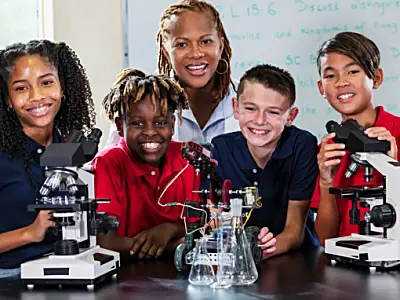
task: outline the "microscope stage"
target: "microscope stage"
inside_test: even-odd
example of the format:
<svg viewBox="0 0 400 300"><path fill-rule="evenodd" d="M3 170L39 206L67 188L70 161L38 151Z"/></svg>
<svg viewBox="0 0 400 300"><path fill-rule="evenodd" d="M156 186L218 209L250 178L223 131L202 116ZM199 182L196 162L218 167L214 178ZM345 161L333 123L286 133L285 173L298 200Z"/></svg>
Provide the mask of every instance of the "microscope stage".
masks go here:
<svg viewBox="0 0 400 300"><path fill-rule="evenodd" d="M119 253L96 246L85 250L75 255L51 255L32 261L27 262L21 265L21 278L23 282L28 288L32 288L36 285L87 285L88 289L92 288L96 285L109 278L118 276L120 264L120 258Z"/></svg>

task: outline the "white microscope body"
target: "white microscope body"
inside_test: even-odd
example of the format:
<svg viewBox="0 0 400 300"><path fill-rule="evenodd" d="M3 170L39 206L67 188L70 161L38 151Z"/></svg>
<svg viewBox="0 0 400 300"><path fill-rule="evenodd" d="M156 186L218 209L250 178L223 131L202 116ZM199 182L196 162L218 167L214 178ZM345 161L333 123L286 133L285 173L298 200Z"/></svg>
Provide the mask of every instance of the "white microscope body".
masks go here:
<svg viewBox="0 0 400 300"><path fill-rule="evenodd" d="M383 153L387 148L383 150L381 142L374 141L364 136L362 132L355 128L355 134L350 134L348 144L353 160L360 162L364 165L364 177L367 181L371 181L372 168L379 172L383 177L383 187L371 186L336 188L331 188L330 193L335 194L353 201L350 217L352 224L360 224L360 212L357 207L357 201L361 203L368 203L370 210L364 216L363 226L367 225L361 234L354 234L347 236L329 239L325 241L325 253L329 255L333 262L342 262L372 267L387 268L400 264L400 223L397 219L397 213L400 203L400 163ZM338 126L333 126L333 130L329 130L327 125L328 132L336 132L343 135ZM343 124L343 128L347 125L353 130L353 124ZM353 151L361 148L367 151ZM378 153L370 149L380 149ZM345 137L342 142L346 141Z"/></svg>
<svg viewBox="0 0 400 300"><path fill-rule="evenodd" d="M352 261L368 265L372 267L390 267L400 263L400 222L396 220L397 213L400 203L400 165L397 161L382 153L358 153L361 159L368 162L371 166L383 175L385 179L383 200L380 200L381 204L374 203L371 207L371 211L365 214L365 220L369 222L381 231L381 235L377 236L372 236L356 234L348 236L330 239L325 241L325 253L332 255L334 259L340 260L341 257L350 259Z"/></svg>
<svg viewBox="0 0 400 300"><path fill-rule="evenodd" d="M83 158L82 148L79 144L84 142L73 141L73 143L53 144L44 152L41 158L41 164L46 165L46 180L40 190L41 198L34 204L28 206L29 211L51 210L56 224L54 231L62 238L54 243L54 252L36 260L26 262L21 265L21 279L28 289L32 289L36 285L86 285L88 289L93 289L96 285L109 278L118 276L120 264L120 256L117 252L101 248L96 245L96 235L105 233L118 226L118 221L104 214L96 212L98 203L110 201L108 200L94 199L93 195L94 187L94 175L89 173L90 167L80 164L89 157ZM93 157L97 149L90 149ZM69 156L69 163L62 159Z"/></svg>

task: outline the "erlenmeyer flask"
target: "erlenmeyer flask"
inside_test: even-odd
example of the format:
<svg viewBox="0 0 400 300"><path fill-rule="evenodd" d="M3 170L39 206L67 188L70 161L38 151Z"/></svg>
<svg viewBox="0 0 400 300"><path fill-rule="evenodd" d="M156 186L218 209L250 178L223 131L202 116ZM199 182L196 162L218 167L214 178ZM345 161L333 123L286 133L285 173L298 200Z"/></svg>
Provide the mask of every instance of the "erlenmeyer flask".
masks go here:
<svg viewBox="0 0 400 300"><path fill-rule="evenodd" d="M189 276L189 282L194 285L209 285L213 283L215 279L215 276L212 264L206 248L207 241L203 236L203 238L195 240L196 244L194 251L194 256L191 269Z"/></svg>
<svg viewBox="0 0 400 300"><path fill-rule="evenodd" d="M229 247L229 240L232 232L231 227L223 227L223 217L221 212L213 212L212 215L215 222L215 226L217 247L217 258L218 266L216 276L216 281L210 286L213 288L227 288L233 285L231 283L232 265L232 259Z"/></svg>
<svg viewBox="0 0 400 300"><path fill-rule="evenodd" d="M231 279L232 285L246 285L254 283L258 278L258 274L249 243L248 243L242 221L242 199L231 199L231 209L232 219L231 223L232 229L232 233L230 239L230 251L233 260L232 265L232 272Z"/></svg>

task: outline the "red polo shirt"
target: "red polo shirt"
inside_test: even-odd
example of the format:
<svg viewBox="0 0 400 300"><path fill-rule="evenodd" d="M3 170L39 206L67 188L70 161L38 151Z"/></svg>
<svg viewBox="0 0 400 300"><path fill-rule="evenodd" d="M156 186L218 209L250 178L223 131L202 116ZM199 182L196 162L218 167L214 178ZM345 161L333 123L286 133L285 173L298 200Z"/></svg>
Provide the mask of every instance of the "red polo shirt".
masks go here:
<svg viewBox="0 0 400 300"><path fill-rule="evenodd" d="M346 151L334 180L334 187L358 186L363 185L378 185L383 184L383 176L377 171L373 169L373 177L372 182L366 183L364 180L363 167L360 167L353 176L349 179L345 177L345 173L351 161L350 152ZM354 225L350 224L349 212L351 209L352 201L347 199L341 199L336 197L337 204L340 221L340 229L339 236L346 236L354 233L358 233L358 225ZM377 107L378 116L374 127L383 127L390 131L393 136L395 137L398 148L400 148L400 118L387 112L380 106ZM318 177L315 191L311 201L310 207L314 208L318 208L320 191L319 182L319 175ZM358 207L360 210L360 220L364 220L364 213L370 210L367 208L360 208L359 203L358 202ZM398 153L398 160L400 160L400 150Z"/></svg>
<svg viewBox="0 0 400 300"><path fill-rule="evenodd" d="M119 227L116 235L123 236L132 236L142 231L160 224L168 222L180 223L184 221L180 217L182 210L182 206L163 207L157 204L158 198L168 183L189 163L181 157L181 143L171 142L166 154L162 171L143 162L129 150L124 140L122 138L120 143L98 153L92 163L95 170L95 197L100 198L107 198L111 199L110 203L99 205L98 211L104 212L119 218ZM187 200L193 199L192 191L199 189L199 179L195 174L193 167L189 166L169 187L161 199L162 204L174 202L183 203Z"/></svg>

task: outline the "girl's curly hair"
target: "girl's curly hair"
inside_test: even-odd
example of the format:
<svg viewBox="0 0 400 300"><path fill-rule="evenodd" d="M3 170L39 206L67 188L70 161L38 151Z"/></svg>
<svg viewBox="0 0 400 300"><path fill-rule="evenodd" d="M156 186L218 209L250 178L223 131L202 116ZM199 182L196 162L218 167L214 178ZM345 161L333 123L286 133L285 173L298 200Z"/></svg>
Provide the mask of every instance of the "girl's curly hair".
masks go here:
<svg viewBox="0 0 400 300"><path fill-rule="evenodd" d="M16 156L22 156L25 162L24 167L30 181L34 185L30 171L30 166L32 163L32 157L28 149L26 137L22 130L22 126L14 110L9 109L8 104L9 94L7 82L14 66L16 59L28 55L38 55L46 60L54 66L58 72L60 82L64 97L60 109L55 118L54 123L54 127L63 140L70 134L73 129L82 131L86 134L89 134L95 123L95 110L88 78L84 69L79 59L74 51L64 43L56 43L46 40L33 40L27 43L17 43L9 46L0 52L0 152L4 152L8 154L10 159Z"/></svg>

